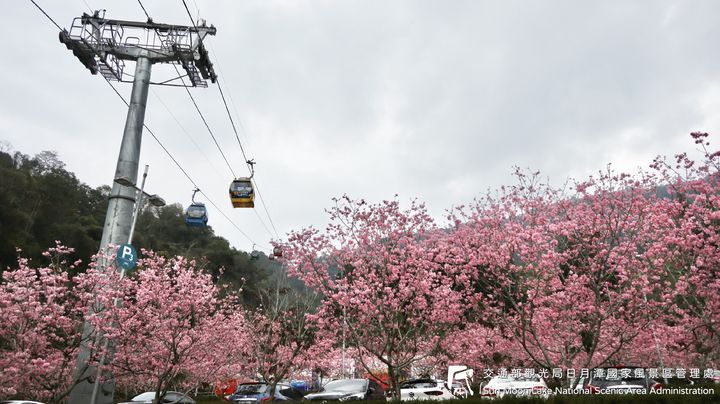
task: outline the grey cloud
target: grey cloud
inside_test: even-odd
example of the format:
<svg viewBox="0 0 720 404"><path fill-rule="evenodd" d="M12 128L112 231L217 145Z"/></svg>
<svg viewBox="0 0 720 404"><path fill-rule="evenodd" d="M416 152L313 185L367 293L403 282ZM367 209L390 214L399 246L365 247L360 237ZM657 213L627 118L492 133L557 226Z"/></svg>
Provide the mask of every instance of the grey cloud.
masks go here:
<svg viewBox="0 0 720 404"><path fill-rule="evenodd" d="M538 169L557 182L597 171L611 161L624 168L646 166L652 156L692 148L686 132L699 129L720 132L716 127L697 128L702 122L720 123L713 108L704 104L720 86L720 57L716 50L720 4L713 1L452 1L199 1L201 15L219 28L217 36L208 40L222 84L244 129L239 133L251 157L258 161L258 179L280 233L309 225L323 226L331 197L346 193L371 200L419 197L438 218L450 206L465 203L490 188L511 182L512 165ZM55 30L32 6L18 2L8 5L10 20L2 28L6 38L31 27L26 41L9 41L13 58L4 63L0 86L15 97L0 99L0 137L26 153L54 148L82 180L94 185L110 182L125 115L124 109L101 78L91 76L57 40ZM270 238L253 213L229 209L225 194L231 177L183 89L154 88L189 133L185 134L157 99L150 95L147 120L150 127L228 215L257 241ZM169 201L188 201L191 186L146 133L143 143L143 163L151 163L151 184ZM243 161L215 87L192 90L237 173L244 176ZM187 15L178 3L143 1L156 21L188 23ZM108 18L145 19L134 2L87 0L93 7L108 8ZM79 1L41 4L64 26L88 7ZM248 250L252 245L217 213L211 211L211 224L235 245ZM128 95L129 84L117 86Z"/></svg>

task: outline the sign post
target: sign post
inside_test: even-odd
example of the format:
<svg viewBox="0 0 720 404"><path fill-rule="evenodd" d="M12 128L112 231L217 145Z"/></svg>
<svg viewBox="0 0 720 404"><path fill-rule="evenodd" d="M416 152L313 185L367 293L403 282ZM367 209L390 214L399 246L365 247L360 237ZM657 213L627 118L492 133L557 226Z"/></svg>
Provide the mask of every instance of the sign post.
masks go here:
<svg viewBox="0 0 720 404"><path fill-rule="evenodd" d="M138 258L136 249L130 244L123 244L119 246L117 252L116 261L119 267L125 271L133 269L137 264L137 260Z"/></svg>

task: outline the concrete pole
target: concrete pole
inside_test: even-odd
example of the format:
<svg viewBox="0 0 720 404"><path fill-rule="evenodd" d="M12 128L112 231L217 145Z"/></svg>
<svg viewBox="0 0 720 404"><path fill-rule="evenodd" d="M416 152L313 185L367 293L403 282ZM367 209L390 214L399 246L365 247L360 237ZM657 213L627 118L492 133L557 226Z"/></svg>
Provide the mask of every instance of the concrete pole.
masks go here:
<svg viewBox="0 0 720 404"><path fill-rule="evenodd" d="M142 182L140 187L135 205L130 232L128 237L127 244L132 244L132 240L136 222L142 208L144 200L144 187L149 167L147 164L144 171ZM93 387L90 404L96 404L100 386L100 380L102 376L103 364L105 364L107 355L107 349L109 345L109 341L106 337L103 344L103 352L100 359L97 368L96 376ZM124 277L126 272L125 268L121 268L120 279ZM118 306L119 302L117 297L113 302L113 306Z"/></svg>
<svg viewBox="0 0 720 404"><path fill-rule="evenodd" d="M138 57L136 64L135 74L126 122L115 174L115 178L124 177L136 184L137 180L143 126L148 95L151 70L151 63L149 59L144 57ZM110 245L118 245L126 242L129 238L135 201L136 190L132 187L123 186L113 181L113 186L109 199L109 203L101 240L100 249L105 257L111 257L114 252ZM94 367L87 366L93 347L82 344L78 356L76 371L76 376L87 378L77 385L69 395L69 404L86 404L92 402L107 404L113 404L114 386L112 380L103 383L102 394L94 401L93 396L94 384L87 377L93 379L97 371ZM92 325L86 321L84 328L84 337L93 335ZM98 268L101 273L107 269L107 261L103 259L98 262ZM95 347L99 346L99 338L95 338Z"/></svg>
<svg viewBox="0 0 720 404"><path fill-rule="evenodd" d="M115 175L115 178L124 177L135 183L137 182L142 134L148 94L151 69L150 59L140 57L137 61L135 75L125 127ZM132 187L127 187L114 182L111 194L100 246L109 252L108 245L118 245L126 242L129 237L135 203L136 188Z"/></svg>

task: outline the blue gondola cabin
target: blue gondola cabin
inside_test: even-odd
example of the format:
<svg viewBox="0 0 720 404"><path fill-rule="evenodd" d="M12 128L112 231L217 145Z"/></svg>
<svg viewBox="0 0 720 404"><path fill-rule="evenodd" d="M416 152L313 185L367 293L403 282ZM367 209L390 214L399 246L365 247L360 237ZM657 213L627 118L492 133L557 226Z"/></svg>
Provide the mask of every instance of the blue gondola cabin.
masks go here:
<svg viewBox="0 0 720 404"><path fill-rule="evenodd" d="M191 204L187 209L185 213L185 222L187 226L194 227L203 227L207 226L208 219L207 210L203 203L196 202Z"/></svg>

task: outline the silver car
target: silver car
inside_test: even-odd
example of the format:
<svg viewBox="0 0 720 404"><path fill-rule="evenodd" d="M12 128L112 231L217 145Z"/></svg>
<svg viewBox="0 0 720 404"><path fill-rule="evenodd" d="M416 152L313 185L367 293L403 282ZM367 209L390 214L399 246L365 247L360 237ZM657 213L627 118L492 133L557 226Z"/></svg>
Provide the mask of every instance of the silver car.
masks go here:
<svg viewBox="0 0 720 404"><path fill-rule="evenodd" d="M160 403L167 404L175 403L178 404L196 404L196 402L186 394L178 392L173 391L169 391L165 393L166 394L160 398ZM121 404L152 404L155 397L156 392L145 392L132 398L132 400L128 402L118 403Z"/></svg>

